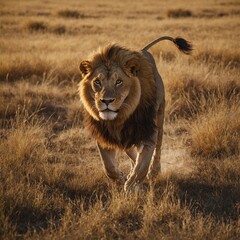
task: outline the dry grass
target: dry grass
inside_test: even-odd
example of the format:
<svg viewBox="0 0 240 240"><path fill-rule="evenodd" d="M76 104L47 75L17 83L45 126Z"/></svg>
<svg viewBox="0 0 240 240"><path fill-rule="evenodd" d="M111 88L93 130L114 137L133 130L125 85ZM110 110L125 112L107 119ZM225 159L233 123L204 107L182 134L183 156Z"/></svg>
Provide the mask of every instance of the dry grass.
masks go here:
<svg viewBox="0 0 240 240"><path fill-rule="evenodd" d="M42 2L36 1L13 1L1 2L0 72L0 239L7 239L202 239L239 239L240 235L240 144L240 107L240 75L239 20L240 6L238 1L198 1L194 5L191 0L179 1L121 1L113 4L111 0L97 1L86 4L82 1L68 0ZM139 49L160 35L183 36L194 44L193 56L181 56L171 43L164 42L151 49L165 83L167 103L162 156L163 172L151 187L146 180L139 194L125 195L121 186L114 185L104 175L94 140L85 130L82 121L81 107L77 93L77 84L80 80L78 65L80 61L86 59L91 51L110 42L117 42L129 47ZM125 172L129 172L130 162L125 155L119 154L118 164Z"/></svg>
<svg viewBox="0 0 240 240"><path fill-rule="evenodd" d="M39 21L30 21L25 23L25 28L31 32L43 32L47 31L48 27L46 23Z"/></svg>
<svg viewBox="0 0 240 240"><path fill-rule="evenodd" d="M36 33L51 33L59 35L66 33L67 30L65 26L61 24L56 25L52 26L49 26L49 24L42 21L32 20L28 20L22 24L23 29L25 29L31 33L33 34Z"/></svg>
<svg viewBox="0 0 240 240"><path fill-rule="evenodd" d="M192 12L190 10L180 9L176 9L172 10L169 10L167 14L168 17L171 18L179 18L186 17L190 17L192 16Z"/></svg>
<svg viewBox="0 0 240 240"><path fill-rule="evenodd" d="M71 10L67 9L65 10L61 10L57 12L57 16L63 17L66 18L75 18L73 19L83 18L84 16L83 14L79 14L81 13L75 10Z"/></svg>
<svg viewBox="0 0 240 240"><path fill-rule="evenodd" d="M238 104L237 104L232 107L225 104L219 104L213 109L209 109L207 113L198 117L196 121L191 124L191 134L192 138L191 151L193 155L198 155L204 158L225 158L229 156L235 155L239 155L240 151L240 120L240 108ZM221 111L218 110L221 109Z"/></svg>

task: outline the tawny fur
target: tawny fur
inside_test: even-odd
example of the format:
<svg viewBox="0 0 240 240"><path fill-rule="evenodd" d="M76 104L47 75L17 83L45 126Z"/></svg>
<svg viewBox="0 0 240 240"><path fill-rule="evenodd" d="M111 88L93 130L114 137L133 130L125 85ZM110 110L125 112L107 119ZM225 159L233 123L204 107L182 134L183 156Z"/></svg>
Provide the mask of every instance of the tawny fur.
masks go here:
<svg viewBox="0 0 240 240"><path fill-rule="evenodd" d="M165 99L164 86L152 56L147 50L156 43L162 40L170 40L184 53L189 54L192 49L191 45L185 40L181 38L173 38L166 36L157 39L148 45L139 52L130 50L114 44L100 49L91 56L88 61L81 62L80 69L83 78L79 85L79 92L84 108L84 123L96 140L101 159L104 165L107 176L113 179L124 183L124 187L126 191L133 189L136 185L142 182L150 169L150 176L156 176L160 169L160 159L163 129L163 124L165 104ZM115 164L116 149L123 149L133 161L132 168L127 180Z"/></svg>

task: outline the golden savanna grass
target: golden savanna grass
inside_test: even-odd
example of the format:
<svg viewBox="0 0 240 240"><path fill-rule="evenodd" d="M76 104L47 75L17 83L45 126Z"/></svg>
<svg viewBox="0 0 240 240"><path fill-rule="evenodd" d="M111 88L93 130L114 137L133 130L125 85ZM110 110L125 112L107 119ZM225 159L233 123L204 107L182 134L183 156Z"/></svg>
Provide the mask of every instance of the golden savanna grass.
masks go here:
<svg viewBox="0 0 240 240"><path fill-rule="evenodd" d="M75 0L47 1L22 1L12 0L0 2L0 149L0 239L7 239L240 239L240 233L240 79L240 52L239 37L240 5L238 0L180 1L122 1L114 2L109 0L84 2ZM192 42L195 48L192 56L183 56L169 42L162 42L151 49L165 84L167 105L166 110L162 156L162 172L153 186L144 181L142 192L125 195L121 187L113 184L105 177L95 145L94 138L86 132L82 123L81 106L77 92L77 85L80 80L78 68L80 61L86 59L90 52L113 41L137 50L161 35L181 36ZM119 154L118 162L123 170L129 172L130 162L125 155Z"/></svg>

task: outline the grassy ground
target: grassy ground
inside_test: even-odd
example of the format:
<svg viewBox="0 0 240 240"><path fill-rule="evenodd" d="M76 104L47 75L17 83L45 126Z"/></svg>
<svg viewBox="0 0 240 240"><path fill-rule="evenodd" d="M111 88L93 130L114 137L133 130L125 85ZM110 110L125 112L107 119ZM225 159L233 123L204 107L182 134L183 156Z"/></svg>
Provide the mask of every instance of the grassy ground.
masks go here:
<svg viewBox="0 0 240 240"><path fill-rule="evenodd" d="M88 2L71 0L53 1L11 1L0 1L0 139L0 239L7 239L240 239L240 86L240 54L239 33L240 7L239 1L218 0L198 1L158 1L150 0L113 2L109 0ZM144 182L144 193L125 195L121 188L111 183L104 175L93 138L87 134L82 124L81 106L77 92L77 84L80 79L78 64L87 57L91 51L110 42L117 42L130 48L139 49L152 40L162 35L181 36L192 42L195 50L192 56L181 56L171 43L163 42L151 49L165 83L167 105L164 132L162 163L163 172L152 187ZM130 163L126 156L119 153L119 164L124 171L129 171Z"/></svg>

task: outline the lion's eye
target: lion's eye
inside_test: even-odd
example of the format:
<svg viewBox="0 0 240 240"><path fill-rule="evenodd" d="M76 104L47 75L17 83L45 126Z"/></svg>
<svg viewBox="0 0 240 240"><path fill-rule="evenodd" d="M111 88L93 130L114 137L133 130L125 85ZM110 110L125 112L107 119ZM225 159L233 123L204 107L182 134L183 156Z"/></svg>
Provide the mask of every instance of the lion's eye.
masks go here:
<svg viewBox="0 0 240 240"><path fill-rule="evenodd" d="M101 87L101 81L98 79L97 78L94 82L95 85L99 87Z"/></svg>
<svg viewBox="0 0 240 240"><path fill-rule="evenodd" d="M123 82L122 80L118 79L116 82L116 86L120 86Z"/></svg>

